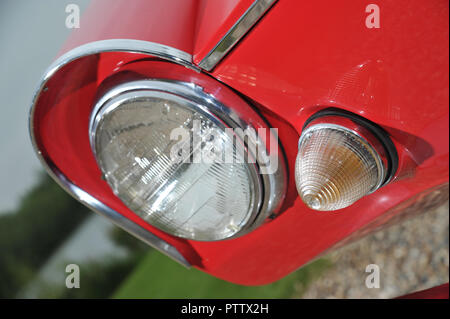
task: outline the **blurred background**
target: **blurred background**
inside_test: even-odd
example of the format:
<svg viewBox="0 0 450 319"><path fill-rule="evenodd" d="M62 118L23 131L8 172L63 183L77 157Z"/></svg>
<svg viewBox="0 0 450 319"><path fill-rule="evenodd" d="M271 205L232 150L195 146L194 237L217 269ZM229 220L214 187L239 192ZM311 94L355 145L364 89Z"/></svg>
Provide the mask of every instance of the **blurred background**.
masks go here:
<svg viewBox="0 0 450 319"><path fill-rule="evenodd" d="M0 37L2 45L0 51L0 96L1 103L0 129L0 298L303 298L389 298L448 282L448 203L437 209L424 210L423 214L326 255L273 284L259 287L245 287L224 282L194 269L188 270L135 239L103 218L91 212L68 195L45 174L32 148L28 134L28 111L35 90L43 73L53 60L70 32L65 25L67 14L64 10L68 4L78 4L82 13L89 4L88 0L67 1L55 0L1 0L0 5ZM381 289L368 289L365 285L365 266L375 263L381 267ZM66 274L65 269L68 264L80 265L80 289L68 289L65 285Z"/></svg>

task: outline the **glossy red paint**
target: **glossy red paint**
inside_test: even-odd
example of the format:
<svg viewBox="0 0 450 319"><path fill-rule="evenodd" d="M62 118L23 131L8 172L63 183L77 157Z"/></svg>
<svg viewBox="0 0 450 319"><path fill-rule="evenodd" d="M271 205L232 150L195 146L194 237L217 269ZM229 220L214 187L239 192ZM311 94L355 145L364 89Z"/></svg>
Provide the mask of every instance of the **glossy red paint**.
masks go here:
<svg viewBox="0 0 450 319"><path fill-rule="evenodd" d="M434 287L424 290L420 291L397 298L400 299L449 299L449 283L447 283L442 285Z"/></svg>
<svg viewBox="0 0 450 319"><path fill-rule="evenodd" d="M286 120L300 132L305 120L317 111L328 106L335 106L361 115L387 129L396 145L400 156L400 165L396 178L391 183L347 208L336 212L319 213L308 210L299 199L279 218L264 230L267 237L277 239L264 242L265 258L251 245L242 247L221 269L220 276L243 276L250 277L257 264L259 270L266 267L271 274L276 263L281 268L293 270L331 246L409 198L428 189L448 182L448 104L448 3L441 1L382 1L378 3L381 10L381 29L369 29L365 28L365 7L367 3L363 1L340 2L332 1L279 1L240 44L217 66L211 75L256 101ZM296 148L296 143L286 144L284 140L282 146Z"/></svg>
<svg viewBox="0 0 450 319"><path fill-rule="evenodd" d="M124 1L94 0L83 15L80 22L83 27L79 29L74 29L59 55L83 44L101 39L130 39L150 41L170 46L186 52L192 54L194 62L200 62L250 6L255 0L234 0L220 1L198 0L156 0L148 1L144 0Z"/></svg>
<svg viewBox="0 0 450 319"><path fill-rule="evenodd" d="M70 35L59 55L83 44L99 40L114 39L129 39L149 41L169 46L189 53L193 52L198 0L154 0L150 1L142 0L125 1L93 0L82 16L79 29L75 29Z"/></svg>
<svg viewBox="0 0 450 319"><path fill-rule="evenodd" d="M240 284L257 285L269 283L281 278L323 253L352 234L393 211L406 201L432 188L448 186L448 2L381 1L381 29L366 29L364 25L366 3L362 1L347 2L345 6L335 1L278 1L257 25L209 75L166 62L147 60L143 55L127 53L107 53L85 58L76 67L70 65L51 79L36 108L35 129L38 142L45 154L77 185L123 215L177 247L193 265L217 277ZM189 81L203 86L210 92L232 103L235 90L246 96L266 118L271 126L279 128L279 138L286 155L290 177L287 196L280 216L249 234L236 239L217 242L186 241L166 234L149 225L125 207L100 178L100 173L89 146L88 133L88 120L97 89L104 79L121 71L129 71L148 77L159 77ZM400 165L396 178L390 184L343 210L319 213L308 209L298 197L292 177L299 135L304 122L313 113L329 105L357 113L382 126L391 134L400 156ZM211 15L198 15L199 2L193 1L147 1L129 2L100 0L93 3L81 21L83 27L73 33L62 52L91 41L116 38L137 39L161 43L186 51L197 61L223 32L223 25L215 22L231 23L242 8L236 0L227 10L230 15L221 15L222 3L207 10Z"/></svg>

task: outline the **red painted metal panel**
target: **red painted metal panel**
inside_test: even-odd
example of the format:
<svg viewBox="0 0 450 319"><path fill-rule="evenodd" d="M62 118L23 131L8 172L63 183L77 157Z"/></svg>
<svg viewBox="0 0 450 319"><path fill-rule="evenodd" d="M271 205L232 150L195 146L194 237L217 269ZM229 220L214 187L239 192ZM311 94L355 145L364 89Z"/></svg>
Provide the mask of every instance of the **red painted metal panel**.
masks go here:
<svg viewBox="0 0 450 319"><path fill-rule="evenodd" d="M237 281L254 278L257 283L264 283L269 276L280 277L281 273L292 271L332 245L409 198L434 186L448 182L448 104L448 3L444 1L380 1L381 29L368 29L365 25L365 1L350 1L345 3L333 1L279 1L240 44L217 67L211 75L256 101L286 120L300 133L304 121L319 109L328 106L339 107L359 114L383 126L391 135L399 151L400 166L396 179L387 186L347 208L337 212L319 213L308 210L299 199L276 220L265 228L247 236L237 252L229 255L217 271L217 275ZM282 141L285 148L296 148L296 143ZM294 176L291 166L289 176Z"/></svg>
<svg viewBox="0 0 450 319"><path fill-rule="evenodd" d="M63 48L63 52L89 42L110 39L129 39L150 41L173 47L186 52L192 55L198 0L139 0L127 1L93 0L82 16L79 29L74 29Z"/></svg>

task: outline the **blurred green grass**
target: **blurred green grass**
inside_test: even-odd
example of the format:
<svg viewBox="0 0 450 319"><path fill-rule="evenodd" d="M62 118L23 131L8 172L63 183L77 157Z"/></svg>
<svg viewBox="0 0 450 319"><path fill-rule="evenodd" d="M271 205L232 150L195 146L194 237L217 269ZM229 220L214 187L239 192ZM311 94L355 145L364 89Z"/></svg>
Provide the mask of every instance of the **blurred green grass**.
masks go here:
<svg viewBox="0 0 450 319"><path fill-rule="evenodd" d="M331 266L331 262L325 259L319 259L276 282L265 286L249 287L233 284L213 277L196 269L187 269L156 251L152 251L140 262L129 276L121 284L111 298L182 298L249 298L291 298L294 294L299 297L311 282Z"/></svg>

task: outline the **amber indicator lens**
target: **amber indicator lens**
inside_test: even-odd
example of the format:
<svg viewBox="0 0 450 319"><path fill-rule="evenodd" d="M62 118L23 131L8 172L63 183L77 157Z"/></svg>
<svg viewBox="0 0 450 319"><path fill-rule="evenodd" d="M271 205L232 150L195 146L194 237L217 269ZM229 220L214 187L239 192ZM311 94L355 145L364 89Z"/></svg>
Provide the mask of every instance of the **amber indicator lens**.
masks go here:
<svg viewBox="0 0 450 319"><path fill-rule="evenodd" d="M364 196L379 188L385 177L385 168L382 158L368 140L361 136L355 131L344 126L333 124L321 123L307 127L304 131L299 141L299 151L296 159L295 174L296 185L299 194L304 203L311 209L319 211L334 211L350 206Z"/></svg>

